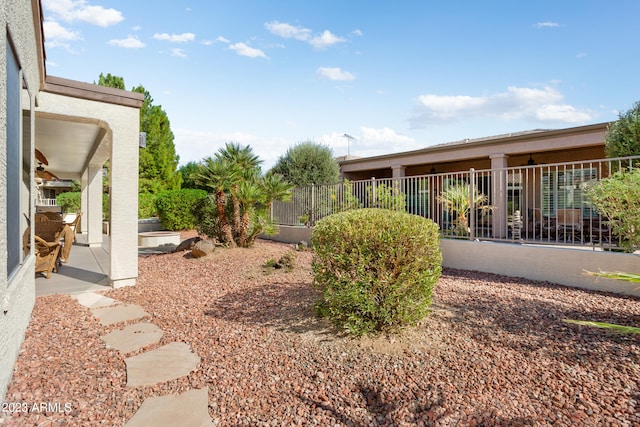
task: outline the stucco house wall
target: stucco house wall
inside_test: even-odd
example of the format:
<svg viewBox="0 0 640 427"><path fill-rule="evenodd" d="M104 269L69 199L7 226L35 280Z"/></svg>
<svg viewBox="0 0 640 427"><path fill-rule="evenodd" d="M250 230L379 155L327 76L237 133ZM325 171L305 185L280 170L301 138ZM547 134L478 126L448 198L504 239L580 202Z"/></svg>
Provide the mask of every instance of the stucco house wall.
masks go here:
<svg viewBox="0 0 640 427"><path fill-rule="evenodd" d="M6 161L7 139L6 129L7 109L7 84L6 72L7 44L11 43L23 73L24 88L22 95L23 108L31 110L26 120L31 120L31 126L26 126L30 135L23 135L23 143L33 144L33 134L34 107L39 88L39 62L32 7L38 1L0 1L0 18L3 28L0 45L0 120L0 336L0 397L4 397L32 310L35 300L34 255L26 257L15 273L9 278L7 274L7 176ZM32 183L31 189L32 195L35 190ZM29 151L33 153L32 145Z"/></svg>

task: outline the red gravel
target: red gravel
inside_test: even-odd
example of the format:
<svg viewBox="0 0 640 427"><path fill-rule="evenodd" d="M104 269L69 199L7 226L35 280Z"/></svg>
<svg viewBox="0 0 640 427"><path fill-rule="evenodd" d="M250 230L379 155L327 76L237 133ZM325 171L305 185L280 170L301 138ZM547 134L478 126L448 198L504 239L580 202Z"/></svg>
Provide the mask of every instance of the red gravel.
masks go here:
<svg viewBox="0 0 640 427"><path fill-rule="evenodd" d="M138 286L108 292L108 297L142 305L165 334L159 344L147 347L144 351L175 341L186 341L202 359L198 369L186 377L155 386L127 388L123 355L106 348L99 337L117 328L100 326L87 310L68 296L39 297L6 398L6 403L59 403L60 411L0 414L0 425L121 425L131 418L147 396L182 392L194 388L209 387L209 413L218 426L341 425L530 426L640 426L640 336L621 335L562 322L564 318L610 322L636 326L640 324L640 300L475 272L446 270L436 289L432 313L421 325L395 337L354 340L336 334L325 321L315 318L312 307L318 293L311 289L310 252L298 252L295 271L265 273L261 266L269 259L277 259L292 248L287 245L258 241L254 249L218 250L207 258L195 259L184 253L140 257Z"/></svg>

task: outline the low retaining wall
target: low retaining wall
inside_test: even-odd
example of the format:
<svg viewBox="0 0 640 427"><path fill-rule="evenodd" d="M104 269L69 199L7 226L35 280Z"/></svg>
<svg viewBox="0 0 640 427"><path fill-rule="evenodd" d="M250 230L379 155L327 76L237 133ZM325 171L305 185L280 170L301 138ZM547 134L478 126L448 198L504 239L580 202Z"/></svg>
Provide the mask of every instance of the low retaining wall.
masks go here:
<svg viewBox="0 0 640 427"><path fill-rule="evenodd" d="M294 226L280 225L278 234L272 236L261 234L259 237L263 239L271 240L286 243L299 243L303 240L310 244L312 228L307 227L303 226Z"/></svg>
<svg viewBox="0 0 640 427"><path fill-rule="evenodd" d="M443 266L456 269L480 271L547 282L593 290L613 292L621 294L640 296L640 286L636 283L589 276L585 271L610 271L634 273L640 274L640 256L635 254L614 253L581 249L559 248L549 246L487 242L447 239L442 239Z"/></svg>
<svg viewBox="0 0 640 427"><path fill-rule="evenodd" d="M441 239L441 247L443 255L443 266L450 268L486 272L547 282L586 289L611 292L629 295L640 296L640 284L590 276L585 271L614 271L640 274L640 255L555 247L538 245L517 244L448 239ZM310 242L312 229L307 227L281 226L277 236L259 236L263 238L288 243Z"/></svg>

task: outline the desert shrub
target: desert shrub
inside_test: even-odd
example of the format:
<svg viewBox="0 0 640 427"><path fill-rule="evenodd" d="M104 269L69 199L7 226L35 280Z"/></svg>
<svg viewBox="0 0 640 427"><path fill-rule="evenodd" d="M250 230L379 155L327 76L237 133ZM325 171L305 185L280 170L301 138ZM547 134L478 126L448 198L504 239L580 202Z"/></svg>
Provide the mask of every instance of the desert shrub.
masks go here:
<svg viewBox="0 0 640 427"><path fill-rule="evenodd" d="M358 209L340 213L324 218L317 223L312 234L312 242L315 253L313 264L313 286L322 292L322 298L316 306L319 314L327 316L335 325L355 335L393 331L408 325L413 325L428 314L434 286L441 274L442 264L437 225L428 219L402 212L379 209Z"/></svg>
<svg viewBox="0 0 640 427"><path fill-rule="evenodd" d="M587 195L599 213L606 217L613 232L619 239L620 244L626 252L631 252L640 247L640 204L640 167L631 170L619 171L608 178L602 180L587 190Z"/></svg>
<svg viewBox="0 0 640 427"><path fill-rule="evenodd" d="M160 220L164 228L171 230L184 230L196 228L197 221L194 213L195 207L198 201L207 197L207 192L203 190L193 189L183 189L179 190L170 190L159 194L156 199L156 206Z"/></svg>
<svg viewBox="0 0 640 427"><path fill-rule="evenodd" d="M150 218L158 216L158 215L155 203L156 199L156 195L148 193L139 193L138 198L138 218Z"/></svg>

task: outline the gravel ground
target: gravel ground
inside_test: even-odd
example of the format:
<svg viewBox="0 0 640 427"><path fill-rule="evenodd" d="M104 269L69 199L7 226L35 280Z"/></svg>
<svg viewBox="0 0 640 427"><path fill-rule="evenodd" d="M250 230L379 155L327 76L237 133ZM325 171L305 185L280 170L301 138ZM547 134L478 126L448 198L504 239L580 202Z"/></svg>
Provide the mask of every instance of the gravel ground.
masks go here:
<svg viewBox="0 0 640 427"><path fill-rule="evenodd" d="M610 322L636 326L640 324L640 300L481 273L446 270L436 288L432 313L418 326L398 336L356 339L340 336L324 321L316 318L311 307L318 295L311 287L311 252L296 252L297 265L292 272L263 270L262 266L268 259L277 259L292 248L288 245L259 241L253 249L219 249L210 257L194 259L187 252L140 257L138 286L107 292L111 298L142 305L165 334L160 343L126 355L130 356L175 341L187 342L203 361L189 376L155 386L127 387L123 355L106 347L99 337L117 328L101 326L85 308L66 295L38 297L6 398L6 402L59 402L60 411L0 414L0 425L121 425L131 418L146 397L182 392L194 388L209 387L209 413L217 426L343 425L524 426L628 426L640 426L640 337L617 334L561 322L564 318Z"/></svg>

